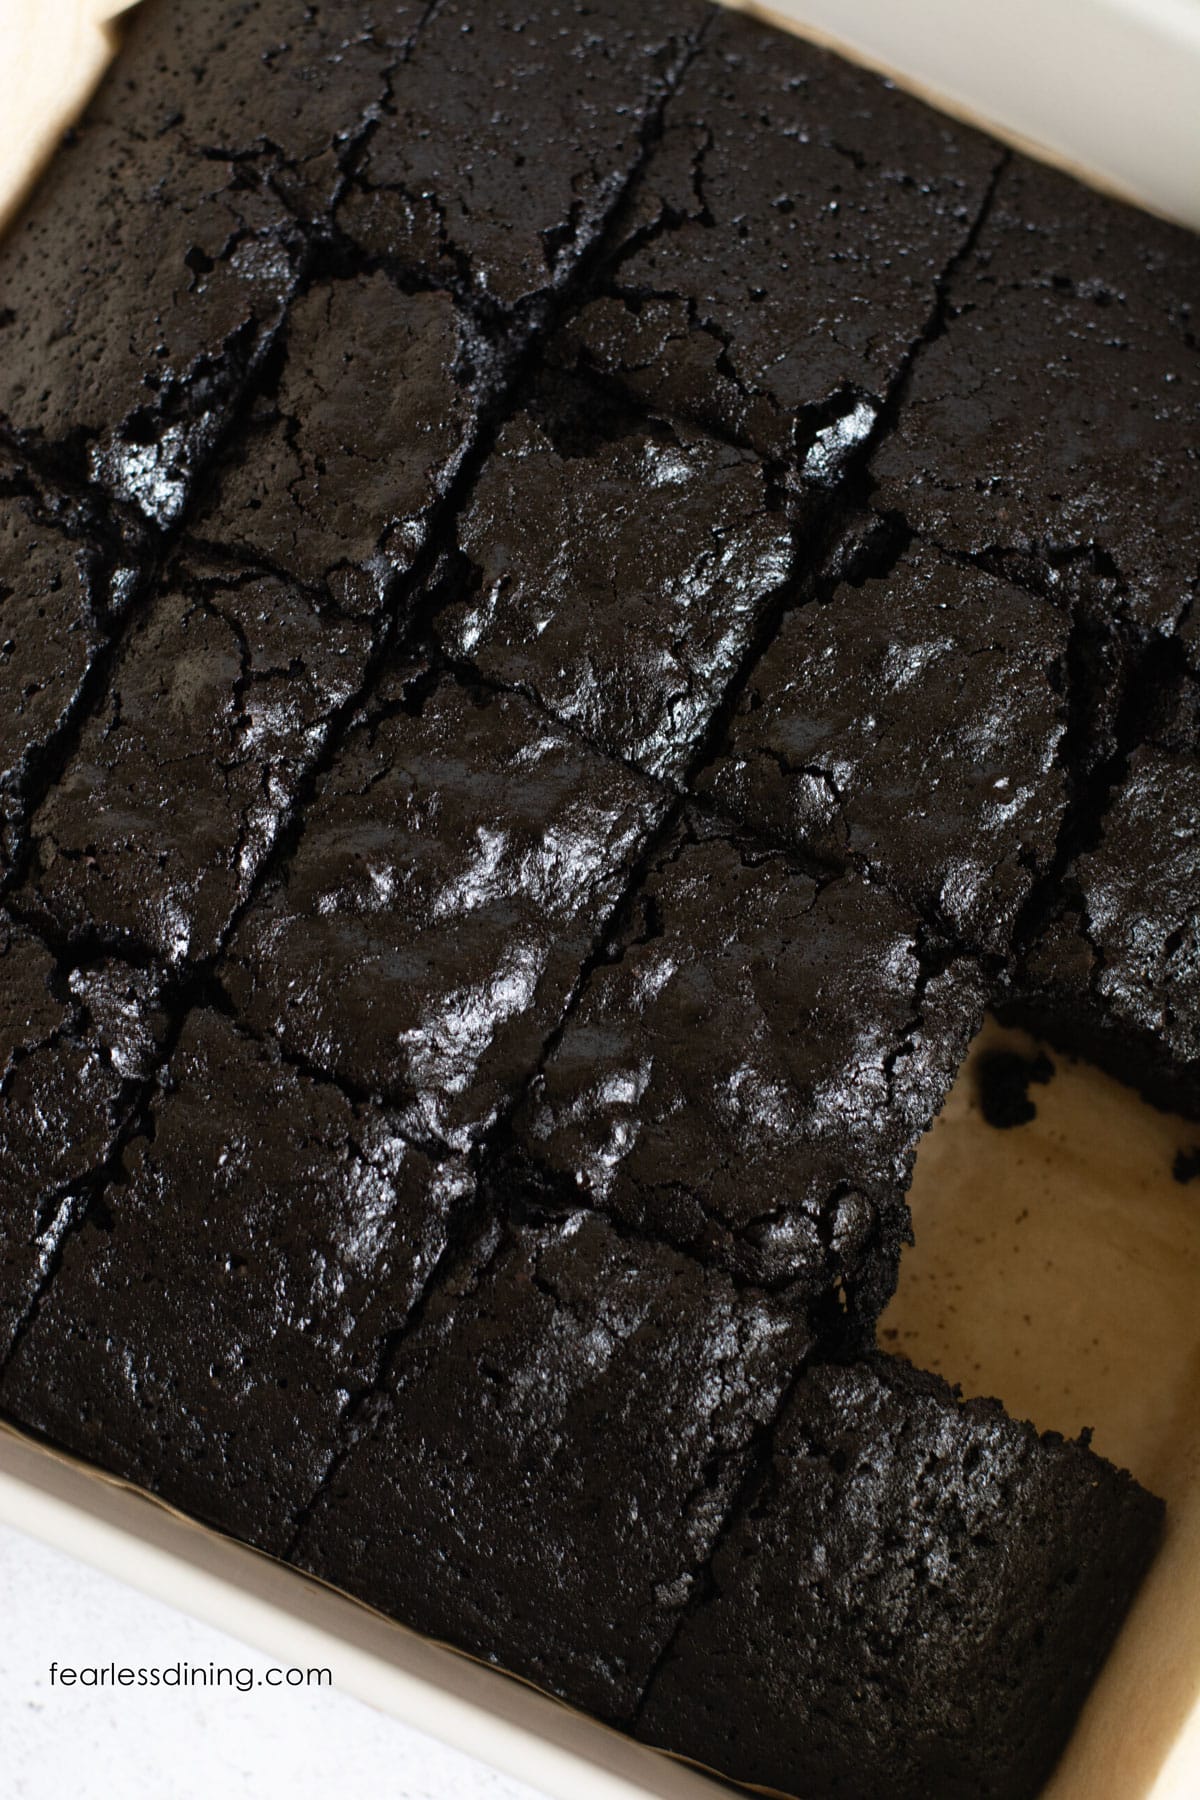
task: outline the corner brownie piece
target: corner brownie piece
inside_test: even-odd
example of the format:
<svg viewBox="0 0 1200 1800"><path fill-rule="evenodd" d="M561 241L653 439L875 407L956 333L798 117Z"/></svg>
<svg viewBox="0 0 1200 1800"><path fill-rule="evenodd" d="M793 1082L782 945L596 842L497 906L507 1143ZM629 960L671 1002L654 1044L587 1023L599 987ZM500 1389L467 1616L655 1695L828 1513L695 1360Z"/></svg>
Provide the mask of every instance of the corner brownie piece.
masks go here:
<svg viewBox="0 0 1200 1800"><path fill-rule="evenodd" d="M571 738L521 696L475 691L417 669L393 672L359 720L305 810L302 832L284 870L246 914L231 942L224 977L239 1010L254 1028L360 1091L381 1093L413 1136L464 1149L484 1134L534 1067L667 799L659 789Z"/></svg>
<svg viewBox="0 0 1200 1800"><path fill-rule="evenodd" d="M375 38L372 5L298 9L290 0L247 6L239 0L198 0L185 6L147 0L128 21L128 42L110 77L0 253L0 414L21 438L165 524L179 515L249 380L273 342L309 257L307 223L324 218L340 186L344 141L356 137L385 97L388 71L401 55L423 8L389 0L389 26Z"/></svg>
<svg viewBox="0 0 1200 1800"><path fill-rule="evenodd" d="M409 1624L511 1671L613 1723L628 1722L705 1563L763 1425L770 1421L808 1346L799 1316L664 1247L623 1237L596 1215L576 1213L558 1222L529 1221L508 1231L476 1270L433 1298L417 1330L400 1343L378 1428L361 1436L336 1471L292 1554L296 1562Z"/></svg>
<svg viewBox="0 0 1200 1800"><path fill-rule="evenodd" d="M102 1212L68 1240L63 1263L0 1383L0 1403L20 1423L247 1541L280 1552L338 1450L346 1403L375 1380L383 1339L403 1325L473 1187L461 1163L435 1164L403 1140L386 1112L356 1106L334 1086L301 1074L217 1012L191 1014L142 1133L126 1147L122 1168L102 1194Z"/></svg>
<svg viewBox="0 0 1200 1800"><path fill-rule="evenodd" d="M1065 811L1068 782L1063 757L1068 705L1067 618L1062 611L980 571L953 563L917 544L883 577L841 585L829 601L794 609L755 668L716 756L697 784L729 815L783 844L835 866L852 866L899 892L952 936L1001 955L1008 951L1021 906L1053 857Z"/></svg>
<svg viewBox="0 0 1200 1800"><path fill-rule="evenodd" d="M395 270L418 268L491 306L511 311L560 284L597 238L605 219L644 157L647 132L704 22L707 9L689 0L494 0L486 5L446 0L428 16L404 66L393 76L389 96L337 211L338 227L360 247Z"/></svg>
<svg viewBox="0 0 1200 1800"><path fill-rule="evenodd" d="M457 542L469 565L458 571L435 627L443 648L499 683L520 687L601 746L655 775L681 779L732 678L765 625L771 602L793 568L792 524L758 459L685 424L669 424L611 401L589 384L545 380L534 400L504 426L458 523Z"/></svg>
<svg viewBox="0 0 1200 1800"><path fill-rule="evenodd" d="M144 943L169 962L213 957L324 745L333 721L360 693L374 655L395 625L394 582L418 549L479 419L474 389L459 369L461 319L446 295L403 293L379 275L315 285L293 310L283 339L284 361L276 392L225 455L193 531L120 648L103 705L86 722L78 748L32 822L34 902L64 930Z"/></svg>
<svg viewBox="0 0 1200 1800"><path fill-rule="evenodd" d="M942 1381L881 1357L858 1365L813 1367L801 1379L777 1429L766 1474L723 1537L710 1568L707 1589L687 1617L651 1687L636 1728L640 1738L711 1766L737 1781L819 1800L928 1800L931 1795L1030 1800L1041 1791L1157 1544L1163 1508L1132 1479L1085 1448L1011 1420L994 1401L960 1402Z"/></svg>
<svg viewBox="0 0 1200 1800"><path fill-rule="evenodd" d="M71 971L62 969L45 945L6 914L0 913L0 1364L55 1260L64 1234L82 1210L157 1059L164 1026L150 973L103 958Z"/></svg>
<svg viewBox="0 0 1200 1800"><path fill-rule="evenodd" d="M935 314L939 281L967 240L1001 153L996 145L924 107L869 72L760 23L717 10L698 54L666 111L666 128L625 220L626 249L610 271L609 291L584 308L572 330L578 352L590 365L614 375L666 415L696 418L775 458L800 457L819 484L834 480L849 451L866 436L908 356Z"/></svg>
<svg viewBox="0 0 1200 1800"><path fill-rule="evenodd" d="M838 1298L849 1308L851 1328L870 1327L894 1288L899 1248L910 1232L905 1199L916 1141L939 1109L983 1012L983 982L972 962L929 937L912 911L853 875L816 879L712 821L686 819L653 864L617 944L592 973L560 1040L515 1121L517 1175L549 1201L586 1202L759 1283L793 1283L839 1327Z"/></svg>
<svg viewBox="0 0 1200 1800"><path fill-rule="evenodd" d="M1056 173L1017 156L1005 171L978 241L949 286L947 330L920 353L898 420L873 459L878 505L900 511L920 533L960 551L1007 560L1055 593L1081 598L1105 617L1122 617L1140 629L1169 632L1200 595L1200 510L1196 505L1196 447L1200 402L1200 361L1194 318L1200 284L1200 240Z"/></svg>
<svg viewBox="0 0 1200 1800"><path fill-rule="evenodd" d="M30 799L52 753L63 743L70 724L78 715L90 673L139 584L145 552L137 533L121 520L101 522L87 503L50 490L23 464L0 450L0 673L6 701L0 713L0 875L5 875L20 852Z"/></svg>
<svg viewBox="0 0 1200 1800"><path fill-rule="evenodd" d="M1193 684L1185 682L1185 698L1173 721L1135 750L1099 824L1094 840L1074 858L1062 882L1059 908L1024 956L1002 1014L1138 1087L1151 1102L1200 1119L1200 736Z"/></svg>

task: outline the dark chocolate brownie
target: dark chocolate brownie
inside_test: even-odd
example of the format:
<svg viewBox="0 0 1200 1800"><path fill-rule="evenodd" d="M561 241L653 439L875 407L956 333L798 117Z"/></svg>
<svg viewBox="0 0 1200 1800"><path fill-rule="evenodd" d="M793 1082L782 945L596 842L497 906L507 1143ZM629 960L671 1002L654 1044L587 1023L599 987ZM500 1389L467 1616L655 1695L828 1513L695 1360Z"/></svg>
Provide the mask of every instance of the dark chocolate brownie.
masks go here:
<svg viewBox="0 0 1200 1800"><path fill-rule="evenodd" d="M872 1353L872 1328L895 1283L914 1151L954 1076L1015 933L1051 916L1014 992L1111 1066L1200 1111L1194 863L1200 816L1197 620L1195 243L1026 164L827 54L689 0L144 1L123 58L0 257L0 785L7 918L0 931L0 1407L7 1416L485 1659L731 1775L827 1795L1027 1798L1048 1768L1150 1552L1159 1509L1104 1463ZM1181 706L1146 700L1160 662Z"/></svg>
<svg viewBox="0 0 1200 1800"><path fill-rule="evenodd" d="M152 978L147 972L111 961L97 961L71 971L61 969L51 952L31 933L0 912L0 1364L57 1256L62 1237L84 1206L157 1059L163 1023Z"/></svg>
<svg viewBox="0 0 1200 1800"><path fill-rule="evenodd" d="M406 1143L385 1111L354 1106L337 1088L296 1071L217 1012L196 1011L184 1029L143 1134L132 1139L98 1209L65 1242L62 1266L0 1382L0 1402L18 1421L250 1542L280 1552L340 1446L342 1415L351 1398L374 1382L381 1342L404 1323L444 1247L449 1226L473 1190L462 1163L434 1163Z"/></svg>
<svg viewBox="0 0 1200 1800"><path fill-rule="evenodd" d="M114 520L110 531L84 502L48 490L26 467L0 450L0 674L5 701L0 711L0 877L19 854L28 807L41 779L49 779L49 761L81 708L94 664L138 586L144 550L136 533Z"/></svg>
<svg viewBox="0 0 1200 1800"><path fill-rule="evenodd" d="M957 550L1005 559L1053 592L1081 595L1104 615L1124 617L1138 627L1170 631L1200 592L1200 510L1196 504L1200 379L1195 314L1200 286L1200 240L1088 190L1068 178L1018 157L1004 173L978 241L950 284L948 329L920 355L895 429L885 437L874 460L878 504L902 512L919 531Z"/></svg>
<svg viewBox="0 0 1200 1800"><path fill-rule="evenodd" d="M775 457L799 456L819 484L835 479L850 450L869 433L879 407L935 314L940 279L967 241L1000 155L996 145L916 104L880 78L748 18L715 12L701 49L666 111L666 129L624 222L628 247L610 272L610 291L584 308L573 331L582 358L617 377L663 412L699 418Z"/></svg>
<svg viewBox="0 0 1200 1800"><path fill-rule="evenodd" d="M698 786L735 818L833 866L854 866L896 889L953 936L1001 954L1008 950L1016 920L1035 880L1049 870L1064 815L1067 785L1062 756L1067 720L1067 615L974 568L956 565L916 545L886 576L840 587L831 600L792 611L750 678L723 744Z"/></svg>
<svg viewBox="0 0 1200 1800"><path fill-rule="evenodd" d="M297 1562L422 1630L450 1641L614 1722L628 1722L717 1537L757 1435L772 1416L808 1345L799 1316L664 1247L624 1238L594 1214L576 1213L556 1223L521 1225L503 1236L490 1258L437 1296L394 1362L382 1424L360 1438L337 1471L293 1552Z"/></svg>
<svg viewBox="0 0 1200 1800"><path fill-rule="evenodd" d="M1003 1015L1096 1063L1120 1079L1135 1085L1154 1103L1200 1118L1200 741L1188 731L1168 730L1136 748L1099 824L1094 840L1074 858L1059 888L1059 904L1020 965ZM1183 707L1176 726L1195 713Z"/></svg>
<svg viewBox="0 0 1200 1800"><path fill-rule="evenodd" d="M666 807L659 789L569 737L522 697L469 691L446 676L431 682L419 670L393 675L357 726L305 812L303 833L281 876L245 916L231 944L225 980L242 1014L254 1027L358 1089L385 1094L413 1135L463 1148L485 1131L536 1064L540 1048L557 1022L606 918L627 883L639 849Z"/></svg>
<svg viewBox="0 0 1200 1800"><path fill-rule="evenodd" d="M146 0L130 20L128 44L86 118L56 161L0 256L0 417L23 438L164 522L178 515L253 371L276 335L308 257L305 209L323 221L339 187L341 146L358 135L385 97L388 70L399 58L423 8L389 0L380 42L370 27L376 8L352 3L333 9L240 0Z"/></svg>
<svg viewBox="0 0 1200 1800"><path fill-rule="evenodd" d="M792 1283L828 1308L841 1296L856 1327L870 1326L893 1290L900 1247L910 1232L905 1201L915 1143L939 1109L984 1010L983 982L971 961L931 939L912 911L853 875L812 879L778 853L756 848L712 821L688 819L657 858L618 943L593 972L565 1031L516 1120L518 1167L545 1197L585 1201L759 1282Z"/></svg>
<svg viewBox="0 0 1200 1800"><path fill-rule="evenodd" d="M429 519L476 428L471 384L458 380L459 321L446 295L405 295L379 275L315 286L290 314L279 390L223 459L213 492L192 523L199 548L183 549L121 648L104 703L86 723L78 749L32 823L36 903L70 932L134 938L168 961L212 957L327 738L333 720L358 694L374 653L394 623L393 581L424 541Z"/></svg>
<svg viewBox="0 0 1200 1800"><path fill-rule="evenodd" d="M504 427L458 524L458 544L468 559L436 624L442 646L499 682L521 687L607 749L655 775L681 778L731 679L764 625L771 601L794 564L789 518L757 458L685 424L670 425L627 409L608 409L588 386L552 385Z"/></svg>
<svg viewBox="0 0 1200 1800"><path fill-rule="evenodd" d="M1085 1446L1013 1421L991 1400L961 1404L940 1380L881 1357L852 1367L815 1367L802 1377L783 1416L762 1483L721 1539L698 1604L690 1609L639 1714L638 1735L750 1783L815 1800L1028 1800L1041 1791L1155 1548L1162 1505Z"/></svg>
<svg viewBox="0 0 1200 1800"><path fill-rule="evenodd" d="M690 0L494 0L484 7L466 0L442 0L423 26L408 60L392 81L390 94L336 215L340 229L372 255L399 269L419 268L493 306L510 310L558 285L590 246L642 157L648 130L708 11Z"/></svg>

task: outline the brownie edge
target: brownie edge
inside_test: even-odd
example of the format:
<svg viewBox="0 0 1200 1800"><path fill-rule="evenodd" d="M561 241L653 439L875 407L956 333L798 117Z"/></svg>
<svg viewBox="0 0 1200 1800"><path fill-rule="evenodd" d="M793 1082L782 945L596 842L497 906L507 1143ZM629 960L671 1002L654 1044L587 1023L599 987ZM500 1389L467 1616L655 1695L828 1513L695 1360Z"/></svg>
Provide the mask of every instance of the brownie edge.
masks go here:
<svg viewBox="0 0 1200 1800"><path fill-rule="evenodd" d="M931 1795L971 1796L971 1800L1033 1800L1047 1779L1157 1545L1163 1505L1086 1446L1011 1420L994 1400L961 1402L943 1380L888 1358L874 1356L857 1365L814 1367L799 1383L776 1434L770 1468L719 1546L705 1598L691 1611L648 1692L637 1735L745 1782L816 1800L928 1800Z"/></svg>

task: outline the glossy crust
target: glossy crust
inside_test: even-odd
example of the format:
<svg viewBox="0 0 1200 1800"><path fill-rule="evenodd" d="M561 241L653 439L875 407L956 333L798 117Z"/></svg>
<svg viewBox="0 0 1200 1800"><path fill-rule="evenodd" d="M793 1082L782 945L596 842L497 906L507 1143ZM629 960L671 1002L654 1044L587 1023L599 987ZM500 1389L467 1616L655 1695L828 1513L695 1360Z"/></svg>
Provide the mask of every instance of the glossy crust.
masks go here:
<svg viewBox="0 0 1200 1800"><path fill-rule="evenodd" d="M883 1358L850 1367L816 1367L803 1377L782 1418L760 1486L724 1537L711 1563L707 1590L688 1614L639 1714L638 1736L765 1787L818 1800L928 1800L931 1794L1021 1800L1040 1792L1159 1538L1163 1507L1086 1447L1011 1421L993 1401L959 1402L939 1379Z"/></svg>
<svg viewBox="0 0 1200 1800"><path fill-rule="evenodd" d="M1034 882L1050 868L1067 803L1063 750L1068 718L1067 619L1063 613L1003 582L914 546L884 577L840 586L829 601L793 610L753 671L722 745L697 785L725 811L774 840L830 863L859 869L901 894L952 937L1004 955Z"/></svg>
<svg viewBox="0 0 1200 1800"><path fill-rule="evenodd" d="M557 1222L520 1224L435 1299L396 1357L381 1426L362 1435L334 1477L296 1548L298 1562L420 1629L494 1662L614 1722L627 1723L709 1555L758 1435L802 1360L808 1339L797 1315L663 1247L624 1238L595 1215L577 1213Z"/></svg>
<svg viewBox="0 0 1200 1800"><path fill-rule="evenodd" d="M933 1120L982 1014L985 987L972 963L929 938L913 912L854 877L810 878L785 859L700 819L686 821L656 860L614 950L592 973L579 1004L515 1122L519 1165L538 1192L573 1204L581 1199L755 1281L791 1285L836 1321L841 1300L853 1326L870 1328L894 1286L900 1246L910 1232L904 1198L917 1139Z"/></svg>
<svg viewBox="0 0 1200 1800"><path fill-rule="evenodd" d="M130 1141L107 1207L67 1241L61 1269L5 1375L5 1404L19 1421L241 1538L280 1553L331 1465L346 1407L376 1376L382 1340L402 1326L435 1265L456 1214L469 1202L473 1185L461 1163L434 1164L404 1141L387 1113L356 1107L331 1084L314 1082L215 1012L195 1012L169 1065L144 1132ZM163 1333L163 1296L169 1301L172 1327Z"/></svg>
<svg viewBox="0 0 1200 1800"><path fill-rule="evenodd" d="M461 1148L477 1142L510 1103L564 1010L583 966L666 804L659 790L572 739L519 696L477 693L417 670L393 679L376 710L361 719L305 811L304 830L283 875L246 917L231 945L226 982L243 1016L256 1028L358 1090L383 1094L415 1137Z"/></svg>
<svg viewBox="0 0 1200 1800"><path fill-rule="evenodd" d="M503 428L458 526L458 545L468 561L435 623L439 639L450 655L467 660L491 679L521 688L608 751L655 775L682 780L734 675L768 621L772 601L796 564L791 521L759 460L688 425L673 425L609 403L587 384L548 384L537 400Z"/></svg>

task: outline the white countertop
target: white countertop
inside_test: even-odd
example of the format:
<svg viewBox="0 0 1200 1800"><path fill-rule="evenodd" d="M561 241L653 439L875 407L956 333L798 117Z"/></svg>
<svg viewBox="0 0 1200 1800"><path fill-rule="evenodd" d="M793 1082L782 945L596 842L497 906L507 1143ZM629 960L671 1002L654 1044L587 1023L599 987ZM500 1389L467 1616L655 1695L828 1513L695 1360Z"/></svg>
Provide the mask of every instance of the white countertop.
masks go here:
<svg viewBox="0 0 1200 1800"><path fill-rule="evenodd" d="M232 1689L109 1688L51 1685L50 1662L92 1668L110 1664L164 1668L179 1663L267 1671L271 1658L11 1528L0 1526L0 1732L5 1800L150 1800L240 1800L324 1800L336 1793L367 1800L539 1800L533 1791L334 1690L256 1685L243 1692Z"/></svg>

